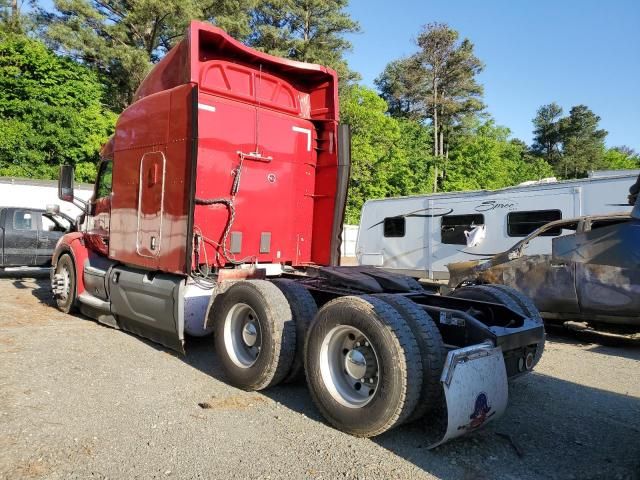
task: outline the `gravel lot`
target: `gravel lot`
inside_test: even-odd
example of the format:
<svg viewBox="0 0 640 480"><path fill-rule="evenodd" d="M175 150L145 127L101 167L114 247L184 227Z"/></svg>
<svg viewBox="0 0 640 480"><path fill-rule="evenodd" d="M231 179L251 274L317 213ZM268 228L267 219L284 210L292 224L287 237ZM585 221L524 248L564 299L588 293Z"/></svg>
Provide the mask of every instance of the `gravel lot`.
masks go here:
<svg viewBox="0 0 640 480"><path fill-rule="evenodd" d="M640 479L640 348L610 347L580 342L569 336L549 335L547 348L537 372L510 385L510 405L504 417L474 435L430 451L425 449L421 426L404 426L375 439L356 439L326 426L312 404L304 384L278 387L263 393L246 393L226 385L209 340L189 341L185 358L131 335L102 326L84 318L64 315L53 308L46 274L28 279L5 273L0 277L0 478L344 478L526 479L531 478L590 479ZM201 402L210 403L209 410L198 407ZM509 436L522 451L520 457Z"/></svg>

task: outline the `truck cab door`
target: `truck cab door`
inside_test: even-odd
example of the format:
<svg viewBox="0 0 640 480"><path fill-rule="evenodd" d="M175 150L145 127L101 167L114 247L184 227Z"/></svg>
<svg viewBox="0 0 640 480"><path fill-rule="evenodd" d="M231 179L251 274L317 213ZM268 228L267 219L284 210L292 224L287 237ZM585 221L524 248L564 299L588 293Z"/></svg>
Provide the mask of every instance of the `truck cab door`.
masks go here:
<svg viewBox="0 0 640 480"><path fill-rule="evenodd" d="M577 222L568 222L559 226L550 224L536 234L527 237L527 242L521 247L516 247L508 252L510 260L486 270L480 277L488 283L496 283L493 279L499 278L498 282L516 288L532 299L541 312L579 313L578 300L576 288L576 263L559 254L556 241L563 237L558 237L553 240L552 254L537 254L535 245L531 249L532 241L539 236L548 231L554 231L559 235L567 230L576 230L580 227Z"/></svg>
<svg viewBox="0 0 640 480"><path fill-rule="evenodd" d="M36 264L36 254L38 238L38 212L34 212L29 209L6 209L5 214L4 249L4 266L32 266Z"/></svg>

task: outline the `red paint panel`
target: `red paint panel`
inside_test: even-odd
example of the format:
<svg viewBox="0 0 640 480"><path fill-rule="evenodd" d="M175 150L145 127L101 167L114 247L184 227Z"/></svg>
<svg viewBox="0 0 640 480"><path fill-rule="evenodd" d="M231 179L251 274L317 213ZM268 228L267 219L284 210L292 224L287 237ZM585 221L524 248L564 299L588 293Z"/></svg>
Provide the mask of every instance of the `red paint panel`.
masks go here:
<svg viewBox="0 0 640 480"><path fill-rule="evenodd" d="M235 215L231 231L242 234L241 250L233 255L236 260L255 259L261 262L289 262L295 264L309 261L311 249L311 224L315 170L314 129L311 122L289 115L224 98L201 93L199 103L199 140L196 197L204 200L218 198L231 200L235 173L240 164L240 151L246 154L256 151L256 131L258 142L258 149L264 158L272 157L266 162L248 156L243 160L238 192L234 199ZM220 244L230 213L225 205L198 206L195 210L194 227L207 238ZM228 262L220 255L216 256L216 248L210 241L200 257L202 263L208 260L210 264L223 265ZM269 252L260 253L261 233L269 233L271 237ZM231 248L230 239L227 239L227 249Z"/></svg>
<svg viewBox="0 0 640 480"><path fill-rule="evenodd" d="M108 256L108 244L110 225L111 196L108 196L92 201L91 211L92 215L87 215L86 220L87 227L84 233L85 240L92 250L103 256Z"/></svg>
<svg viewBox="0 0 640 480"><path fill-rule="evenodd" d="M234 98L251 103L266 106L296 115L300 115L300 108L297 98L298 94L294 88L285 81L267 73L254 68L223 61L217 60L201 64L200 87L202 91L215 94L220 94L228 98Z"/></svg>
<svg viewBox="0 0 640 480"><path fill-rule="evenodd" d="M113 188L109 258L133 265L178 273L187 272L189 200L193 137L192 112L192 85L189 84L148 96L130 106L120 117L117 127L114 146Z"/></svg>
<svg viewBox="0 0 640 480"><path fill-rule="evenodd" d="M338 117L337 77L334 71L325 67L278 58L251 49L234 40L219 29L201 22L192 22L185 38L155 67L136 92L136 100L119 118L114 139L107 148L114 156L114 185L111 208L109 256L118 261L147 268L182 273L189 272L191 196L190 185L195 182L195 196L201 199L223 198L231 201L233 181L240 165L241 154L247 154L242 164L239 188L233 200L236 212L231 231L242 235L241 248L235 259L251 258L263 262L287 262L295 265L309 263L327 264L330 260L338 166L335 140ZM214 244L220 242L230 211L223 205L197 205L193 213L193 229L208 239L209 244L200 254L200 261L215 265L226 264ZM197 133L193 124L192 88L200 87ZM271 233L270 251L260 251L261 233ZM197 150L197 165L193 154L194 146Z"/></svg>
<svg viewBox="0 0 640 480"><path fill-rule="evenodd" d="M88 258L89 252L85 244L82 232L72 232L64 235L60 238L56 246L52 257L54 266L57 262L62 254L66 253L70 253L74 262L76 273L76 292L78 296L85 291L83 270L85 261Z"/></svg>

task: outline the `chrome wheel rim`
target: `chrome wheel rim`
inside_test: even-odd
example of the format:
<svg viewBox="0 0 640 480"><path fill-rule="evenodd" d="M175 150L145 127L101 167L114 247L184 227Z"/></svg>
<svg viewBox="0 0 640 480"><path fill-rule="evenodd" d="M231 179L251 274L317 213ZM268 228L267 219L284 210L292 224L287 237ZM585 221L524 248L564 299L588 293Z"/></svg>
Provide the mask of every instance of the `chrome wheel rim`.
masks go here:
<svg viewBox="0 0 640 480"><path fill-rule="evenodd" d="M253 309L248 305L244 303L238 303L233 306L226 315L224 323L224 343L228 356L235 365L241 368L249 368L254 365L258 358L262 347L261 343L262 337L260 323L257 315Z"/></svg>
<svg viewBox="0 0 640 480"><path fill-rule="evenodd" d="M70 278L71 274L68 265L63 264L58 271L54 276L53 283L53 291L56 296L60 299L65 301L69 298L70 290Z"/></svg>
<svg viewBox="0 0 640 480"><path fill-rule="evenodd" d="M349 408L361 408L367 405L374 397L380 383L380 377L378 357L376 352L368 337L355 327L344 325L339 325L330 330L323 339L320 351L320 371L324 384L331 395L338 403Z"/></svg>

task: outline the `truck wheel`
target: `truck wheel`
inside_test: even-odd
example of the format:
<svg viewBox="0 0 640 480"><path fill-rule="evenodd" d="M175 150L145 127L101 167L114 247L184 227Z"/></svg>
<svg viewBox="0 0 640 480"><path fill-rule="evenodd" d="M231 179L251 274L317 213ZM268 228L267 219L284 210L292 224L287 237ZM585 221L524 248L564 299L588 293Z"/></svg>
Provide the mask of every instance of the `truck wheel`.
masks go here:
<svg viewBox="0 0 640 480"><path fill-rule="evenodd" d="M261 390L277 384L282 381L290 370L295 353L296 333L290 307L283 293L272 283L262 280L252 280L236 282L224 293L217 296L212 307L216 351L231 385L247 390Z"/></svg>
<svg viewBox="0 0 640 480"><path fill-rule="evenodd" d="M435 412L442 405L443 393L440 377L444 366L444 362L447 354L440 332L429 314L412 301L404 296L386 293L374 295L383 300L400 313L410 328L416 340L420 353L422 363L423 381L421 394L416 408L411 416L406 420L409 422L417 420L426 414Z"/></svg>
<svg viewBox="0 0 640 480"><path fill-rule="evenodd" d="M474 285L476 286L462 287L455 290L448 296L497 303L501 304L523 315L528 317L529 315L515 299L500 289L494 288L497 285ZM536 352L531 361L529 370L533 369L541 357L544 347L544 337L537 345Z"/></svg>
<svg viewBox="0 0 640 480"><path fill-rule="evenodd" d="M319 311L308 332L305 348L305 369L312 399L327 421L338 429L355 436L368 437L380 434L400 424L412 414L418 402L422 388L422 366L419 348L410 328L398 312L379 298L364 295L340 297L324 305Z"/></svg>
<svg viewBox="0 0 640 480"><path fill-rule="evenodd" d="M54 274L52 276L52 288L58 309L65 313L71 313L75 311L77 306L76 297L76 274L73 260L69 254L63 254L58 260Z"/></svg>
<svg viewBox="0 0 640 480"><path fill-rule="evenodd" d="M499 291L510 297L520 308L521 313L532 320L536 323L544 327L544 322L537 308L530 298L514 288L505 285L497 284L480 285L480 287ZM536 366L543 354L545 343L544 339L538 343L532 367L532 368Z"/></svg>
<svg viewBox="0 0 640 480"><path fill-rule="evenodd" d="M291 311L296 330L296 336L295 355L292 366L290 371L283 381L286 383L296 381L303 377L304 371L304 343L307 331L311 322L317 313L318 309L314 299L311 295L308 290L295 281L288 279L276 279L271 282L280 289L288 301Z"/></svg>

